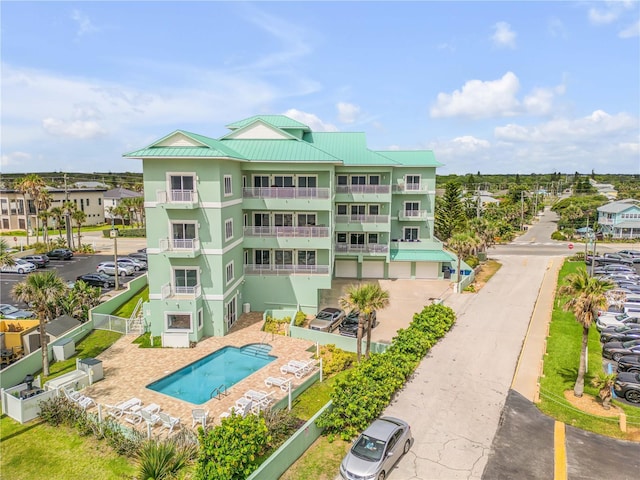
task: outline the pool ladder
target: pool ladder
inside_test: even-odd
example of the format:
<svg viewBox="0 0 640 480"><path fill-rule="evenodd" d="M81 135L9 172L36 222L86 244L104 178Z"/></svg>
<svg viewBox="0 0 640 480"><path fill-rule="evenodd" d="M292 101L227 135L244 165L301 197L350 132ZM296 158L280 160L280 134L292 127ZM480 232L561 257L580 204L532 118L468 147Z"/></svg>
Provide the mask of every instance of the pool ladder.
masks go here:
<svg viewBox="0 0 640 480"><path fill-rule="evenodd" d="M224 396L226 396L230 393L228 393L225 385L223 384L222 384L212 390L210 394L210 399L215 398L219 400Z"/></svg>

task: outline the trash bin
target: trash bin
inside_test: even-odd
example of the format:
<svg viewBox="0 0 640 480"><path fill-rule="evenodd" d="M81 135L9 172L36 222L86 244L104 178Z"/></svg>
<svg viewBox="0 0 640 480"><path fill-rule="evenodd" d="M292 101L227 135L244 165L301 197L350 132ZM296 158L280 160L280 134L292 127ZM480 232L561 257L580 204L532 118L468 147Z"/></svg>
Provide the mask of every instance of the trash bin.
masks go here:
<svg viewBox="0 0 640 480"><path fill-rule="evenodd" d="M78 369L84 371L89 374L91 379L91 383L95 382L104 378L103 368L102 361L98 360L94 358L86 358L78 361Z"/></svg>
<svg viewBox="0 0 640 480"><path fill-rule="evenodd" d="M67 338L58 341L53 344L52 348L55 361L61 361L70 358L74 355L75 351L75 341L71 338Z"/></svg>
<svg viewBox="0 0 640 480"><path fill-rule="evenodd" d="M244 303L243 306L243 313L250 313L250 303Z"/></svg>

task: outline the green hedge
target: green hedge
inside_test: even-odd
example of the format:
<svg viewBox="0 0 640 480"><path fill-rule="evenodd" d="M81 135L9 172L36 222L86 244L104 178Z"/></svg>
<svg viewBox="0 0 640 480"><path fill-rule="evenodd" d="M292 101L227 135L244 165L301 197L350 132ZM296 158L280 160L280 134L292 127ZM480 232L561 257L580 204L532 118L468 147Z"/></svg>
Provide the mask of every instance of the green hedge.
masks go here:
<svg viewBox="0 0 640 480"><path fill-rule="evenodd" d="M146 237L146 229L142 228L121 229L117 229L119 237L136 237L141 238ZM103 237L109 237L111 229L107 229L103 230Z"/></svg>
<svg viewBox="0 0 640 480"><path fill-rule="evenodd" d="M318 426L325 428L330 435L339 434L342 439L348 440L364 429L379 415L390 402L393 396L404 384L431 347L451 328L455 321L455 314L451 308L441 305L429 305L419 313L415 314L409 328L399 330L391 345L384 353L372 355L370 359L360 363L342 378L336 381L331 398L333 402L333 409L320 416L317 422Z"/></svg>

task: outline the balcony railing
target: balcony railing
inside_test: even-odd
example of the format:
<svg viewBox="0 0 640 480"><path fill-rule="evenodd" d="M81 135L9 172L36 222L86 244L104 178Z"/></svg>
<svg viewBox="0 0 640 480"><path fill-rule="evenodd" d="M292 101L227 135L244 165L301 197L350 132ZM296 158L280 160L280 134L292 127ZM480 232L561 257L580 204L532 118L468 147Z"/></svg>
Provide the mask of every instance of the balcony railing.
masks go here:
<svg viewBox="0 0 640 480"><path fill-rule="evenodd" d="M245 187L243 190L243 198L274 199L330 199L330 193L328 188L313 188L291 187Z"/></svg>
<svg viewBox="0 0 640 480"><path fill-rule="evenodd" d="M270 237L281 238L285 237L320 238L325 238L329 236L329 228L322 226L303 226L295 227L273 226L248 226L244 228L244 236L249 237Z"/></svg>
<svg viewBox="0 0 640 480"><path fill-rule="evenodd" d="M390 193L391 189L390 185L336 185L336 194L386 194Z"/></svg>
<svg viewBox="0 0 640 480"><path fill-rule="evenodd" d="M273 275L277 276L298 275L325 275L329 274L329 265L284 265L262 264L248 264L244 266L244 275Z"/></svg>
<svg viewBox="0 0 640 480"><path fill-rule="evenodd" d="M358 244L336 243L335 246L335 252L338 253L388 253L388 245L382 244L368 244L362 245Z"/></svg>
<svg viewBox="0 0 640 480"><path fill-rule="evenodd" d="M194 252L200 249L199 239L160 239L160 250L164 252L165 251L177 251Z"/></svg>
<svg viewBox="0 0 640 480"><path fill-rule="evenodd" d="M196 191L188 190L172 190L168 191L157 191L157 203L197 203L198 199L198 195Z"/></svg>
<svg viewBox="0 0 640 480"><path fill-rule="evenodd" d="M409 183L407 184L401 184L393 185L393 192L416 193L427 193L427 186L422 184Z"/></svg>
<svg viewBox="0 0 640 480"><path fill-rule="evenodd" d="M400 220L426 220L428 211L424 210L401 210L397 213Z"/></svg>
<svg viewBox="0 0 640 480"><path fill-rule="evenodd" d="M388 223L389 219L389 215L335 215L336 223Z"/></svg>
<svg viewBox="0 0 640 480"><path fill-rule="evenodd" d="M200 284L193 286L175 286L168 283L161 287L161 295L162 299L174 297L180 297L197 298L201 296L201 288Z"/></svg>

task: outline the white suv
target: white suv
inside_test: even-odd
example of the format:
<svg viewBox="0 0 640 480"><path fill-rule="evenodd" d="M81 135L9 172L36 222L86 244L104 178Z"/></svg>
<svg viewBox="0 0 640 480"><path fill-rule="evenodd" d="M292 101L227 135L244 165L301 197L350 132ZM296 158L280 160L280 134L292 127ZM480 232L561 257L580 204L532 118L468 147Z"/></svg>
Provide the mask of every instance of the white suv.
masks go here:
<svg viewBox="0 0 640 480"><path fill-rule="evenodd" d="M98 265L96 269L97 273L104 273L110 275L116 275L116 268L113 261L110 262L103 262ZM135 272L133 266L118 262L117 268L118 270L118 275L123 276L131 275Z"/></svg>
<svg viewBox="0 0 640 480"><path fill-rule="evenodd" d="M19 273L20 274L29 273L34 271L38 268L32 263L19 258L14 259L14 265L1 267L0 271L5 272Z"/></svg>
<svg viewBox="0 0 640 480"><path fill-rule="evenodd" d="M147 269L147 263L141 260L127 257L119 257L117 260L119 264L123 264L128 265L133 267L135 271L138 271Z"/></svg>

